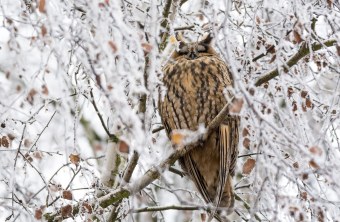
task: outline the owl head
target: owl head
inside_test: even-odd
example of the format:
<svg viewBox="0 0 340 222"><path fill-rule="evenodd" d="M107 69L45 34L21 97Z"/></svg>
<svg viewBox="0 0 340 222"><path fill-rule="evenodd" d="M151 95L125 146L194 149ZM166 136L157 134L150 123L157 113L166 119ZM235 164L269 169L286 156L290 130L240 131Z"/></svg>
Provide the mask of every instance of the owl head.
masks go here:
<svg viewBox="0 0 340 222"><path fill-rule="evenodd" d="M173 52L172 58L183 57L187 59L192 60L196 59L202 56L206 56L208 54L216 54L216 53L212 47L211 44L213 38L211 34L208 34L203 40L196 42L186 43L180 36L176 36L177 39L179 43L178 47L174 53Z"/></svg>

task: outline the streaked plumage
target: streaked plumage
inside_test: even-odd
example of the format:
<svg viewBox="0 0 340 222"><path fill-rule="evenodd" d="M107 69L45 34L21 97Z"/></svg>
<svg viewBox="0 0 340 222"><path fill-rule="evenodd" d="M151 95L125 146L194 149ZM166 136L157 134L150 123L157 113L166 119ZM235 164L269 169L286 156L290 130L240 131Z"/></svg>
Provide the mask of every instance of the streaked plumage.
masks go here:
<svg viewBox="0 0 340 222"><path fill-rule="evenodd" d="M188 43L180 42L179 49L173 53L172 57L163 69L164 76L163 81L166 88L165 97L159 100L159 108L162 121L169 137L173 129L184 129L197 130L200 124L208 125L224 106L227 102L231 103L233 95L231 91L225 88L233 86L232 78L225 63L217 54L210 45L211 39L210 35L201 41L196 43ZM207 203L213 203L218 206L227 208L230 213L234 204L234 198L232 184L232 178L235 172L235 167L238 151L238 137L239 117L232 115L228 115L216 131L212 132L207 139L200 147L196 147L184 157L179 160L183 169L194 182L197 188Z"/></svg>

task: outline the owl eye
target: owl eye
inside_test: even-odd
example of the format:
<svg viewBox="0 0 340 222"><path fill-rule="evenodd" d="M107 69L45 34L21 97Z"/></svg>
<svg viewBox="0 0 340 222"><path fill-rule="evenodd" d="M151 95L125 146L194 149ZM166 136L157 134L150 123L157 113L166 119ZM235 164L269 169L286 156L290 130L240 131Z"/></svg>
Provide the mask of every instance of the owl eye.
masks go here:
<svg viewBox="0 0 340 222"><path fill-rule="evenodd" d="M197 51L200 52L207 52L207 47L203 45L198 45L197 47Z"/></svg>
<svg viewBox="0 0 340 222"><path fill-rule="evenodd" d="M188 52L188 46L182 42L179 43L179 48L178 53L181 54L187 54Z"/></svg>

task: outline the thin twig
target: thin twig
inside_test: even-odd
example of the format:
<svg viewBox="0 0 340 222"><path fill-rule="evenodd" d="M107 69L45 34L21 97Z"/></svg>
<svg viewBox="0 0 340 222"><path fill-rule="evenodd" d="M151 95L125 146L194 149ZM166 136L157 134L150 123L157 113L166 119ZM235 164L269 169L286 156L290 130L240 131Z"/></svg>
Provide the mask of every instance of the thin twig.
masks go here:
<svg viewBox="0 0 340 222"><path fill-rule="evenodd" d="M33 148L37 143L43 133L49 125L52 120L54 117L57 111L54 111L54 112L49 120L41 132L39 133L37 138L29 150L29 151L26 152L26 154L27 154L32 151Z"/></svg>
<svg viewBox="0 0 340 222"><path fill-rule="evenodd" d="M124 173L123 177L123 181L126 183L129 183L133 172L138 162L139 156L139 154L135 151L134 151L125 170Z"/></svg>
<svg viewBox="0 0 340 222"><path fill-rule="evenodd" d="M271 45L271 46L267 48L265 53L261 53L261 54L257 56L252 59L252 62L254 62L265 56L271 51L274 49L275 49L275 45ZM290 30L286 33L286 37L293 31L291 30Z"/></svg>
<svg viewBox="0 0 340 222"><path fill-rule="evenodd" d="M159 211L172 210L190 210L190 211L194 210L198 210L202 209L202 208L198 206L180 205L182 206L174 205L170 205L168 206L157 206L147 207L136 209L131 211L132 213L149 212Z"/></svg>
<svg viewBox="0 0 340 222"><path fill-rule="evenodd" d="M169 167L169 171L182 177L186 176L184 175L186 174L182 171L175 168L171 166Z"/></svg>
<svg viewBox="0 0 340 222"><path fill-rule="evenodd" d="M247 157L255 155L259 155L263 153L261 152L257 152L259 153L253 153L241 155L238 156L238 158Z"/></svg>
<svg viewBox="0 0 340 222"><path fill-rule="evenodd" d="M186 26L174 28L174 31L191 30L193 30L195 26L193 25L189 25L191 26Z"/></svg>
<svg viewBox="0 0 340 222"><path fill-rule="evenodd" d="M111 141L112 140L115 143L119 142L119 138L114 134L110 133L110 132L107 127L105 123L101 114L100 113L95 101L93 93L93 89L90 85L90 81L88 78L88 82L90 89L91 102L97 114L97 115L99 118L103 128L109 137Z"/></svg>
<svg viewBox="0 0 340 222"><path fill-rule="evenodd" d="M161 126L152 130L152 133L155 133L160 131L164 129L164 126Z"/></svg>
<svg viewBox="0 0 340 222"><path fill-rule="evenodd" d="M275 48L275 45L271 45L270 48L269 46L265 53L261 53L261 54L257 56L252 59L252 62L254 62L261 58L265 56L271 51Z"/></svg>

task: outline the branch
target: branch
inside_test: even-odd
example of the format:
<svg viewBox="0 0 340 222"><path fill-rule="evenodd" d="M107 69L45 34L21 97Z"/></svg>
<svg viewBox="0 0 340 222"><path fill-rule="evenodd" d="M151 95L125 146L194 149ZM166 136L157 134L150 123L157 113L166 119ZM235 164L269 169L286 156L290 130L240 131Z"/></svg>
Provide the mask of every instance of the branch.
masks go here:
<svg viewBox="0 0 340 222"><path fill-rule="evenodd" d="M152 130L152 133L155 133L160 131L164 129L164 126L161 126Z"/></svg>
<svg viewBox="0 0 340 222"><path fill-rule="evenodd" d="M161 28L162 28L160 36L161 42L160 47L160 51L163 51L166 46L167 42L167 40L169 33L169 23L168 18L169 20L170 9L172 4L172 0L167 0L164 7L162 15L163 15L163 20L161 23Z"/></svg>
<svg viewBox="0 0 340 222"><path fill-rule="evenodd" d="M252 210L250 205L244 200L236 193L234 193L235 197L235 201L236 200L243 202L243 206L250 212ZM257 213L255 213L255 216L254 214L256 220L259 221L261 221L260 217L257 215Z"/></svg>
<svg viewBox="0 0 340 222"><path fill-rule="evenodd" d="M189 211L195 210L199 210L203 208L198 206L180 205L182 206L174 205L170 205L168 206L159 206L147 207L136 209L131 211L132 213L149 212L159 211L172 210L191 210Z"/></svg>
<svg viewBox="0 0 340 222"><path fill-rule="evenodd" d="M182 171L175 168L171 166L169 167L169 171L182 177L186 176L184 175L186 174Z"/></svg>
<svg viewBox="0 0 340 222"><path fill-rule="evenodd" d="M186 145L186 147L181 149L176 149L168 158L163 161L158 165L151 168L142 176L133 183L132 184L128 184L113 191L97 199L99 206L103 208L106 208L115 203L131 195L140 191L160 177L161 173L167 169L178 159L193 149L197 145L203 140L198 140ZM210 133L218 127L224 118L228 113L228 103L224 107L208 126L206 132L202 135L201 139L206 139ZM44 216L46 220L51 221L55 221L55 219L60 218L59 212L53 214L51 213L46 213ZM73 205L73 213L79 213L79 205ZM93 203L93 207L97 204Z"/></svg>
<svg viewBox="0 0 340 222"><path fill-rule="evenodd" d="M127 167L126 168L124 172L123 179L123 180L125 183L129 183L133 172L138 162L139 156L139 154L135 151L134 151L129 162Z"/></svg>
<svg viewBox="0 0 340 222"><path fill-rule="evenodd" d="M90 89L91 102L99 118L102 125L102 126L109 137L114 143L118 143L119 142L119 138L114 134L110 133L103 119L102 115L101 115L94 99L93 90L93 89L90 85L90 81L88 78L88 82Z"/></svg>
<svg viewBox="0 0 340 222"><path fill-rule="evenodd" d="M261 152L256 152L258 153L254 153L239 155L238 158L245 157L249 157L250 156L264 154Z"/></svg>
<svg viewBox="0 0 340 222"><path fill-rule="evenodd" d="M186 26L174 28L174 31L179 31L188 30L193 31L195 27L194 25L189 25L191 26Z"/></svg>
<svg viewBox="0 0 340 222"><path fill-rule="evenodd" d="M288 71L288 68L292 67L293 65L297 64L297 62L305 56L311 53L310 48L307 44L308 43L303 43L297 53L290 58L283 66L285 71ZM265 74L261 77L255 82L255 86L259 86L268 81L278 76L279 72L278 68L275 69ZM337 42L335 39L331 39L326 41L322 43L313 43L311 46L312 52L315 52L319 50L324 46L328 47L335 46L333 45Z"/></svg>
<svg viewBox="0 0 340 222"><path fill-rule="evenodd" d="M136 180L136 182L131 185L127 185L106 195L102 197L98 200L101 207L105 208L115 202L132 194L140 191L155 180L160 177L161 173L175 162L176 160L190 151L199 143L199 140L189 144L192 146L187 146L186 149L178 149L173 152L168 158L163 161L157 166L155 166L148 170L140 179ZM228 112L228 105L225 106L209 125L206 132L202 138L207 138L209 134L219 126L225 116Z"/></svg>

